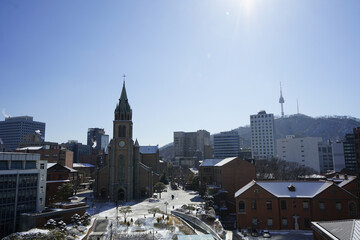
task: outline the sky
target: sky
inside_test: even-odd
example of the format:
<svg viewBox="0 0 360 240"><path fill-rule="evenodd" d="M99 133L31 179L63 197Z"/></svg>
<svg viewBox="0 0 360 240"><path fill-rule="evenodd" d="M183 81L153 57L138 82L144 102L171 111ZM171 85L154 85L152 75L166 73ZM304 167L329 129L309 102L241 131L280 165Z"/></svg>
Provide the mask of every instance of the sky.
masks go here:
<svg viewBox="0 0 360 240"><path fill-rule="evenodd" d="M356 107L360 100L360 0L212 0L133 0L129 1L55 0L34 0L30 1L0 0L0 108L3 113L0 120L4 120L4 115L17 116L30 115L37 121L46 122L46 140L60 143L75 140L86 144L87 129L95 127L104 128L111 139L115 107L120 97L124 73L129 102L133 110L134 138L138 139L140 145L164 145L173 141L173 131L193 131L204 129L213 134L249 124L249 116L261 110L280 116L279 87L281 81L285 100L284 109L286 115L296 114L298 98L300 113L315 117L327 115L346 115L360 118L360 108Z"/></svg>

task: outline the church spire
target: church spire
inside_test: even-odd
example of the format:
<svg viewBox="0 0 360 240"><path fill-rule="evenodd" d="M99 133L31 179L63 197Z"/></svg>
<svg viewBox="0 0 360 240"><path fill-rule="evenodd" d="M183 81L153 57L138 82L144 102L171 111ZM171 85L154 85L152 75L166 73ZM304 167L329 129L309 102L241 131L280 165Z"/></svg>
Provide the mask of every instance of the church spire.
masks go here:
<svg viewBox="0 0 360 240"><path fill-rule="evenodd" d="M122 90L120 98L115 110L115 120L132 120L132 110L128 102L128 101L125 84L125 76L126 78L125 74L123 77L124 77Z"/></svg>

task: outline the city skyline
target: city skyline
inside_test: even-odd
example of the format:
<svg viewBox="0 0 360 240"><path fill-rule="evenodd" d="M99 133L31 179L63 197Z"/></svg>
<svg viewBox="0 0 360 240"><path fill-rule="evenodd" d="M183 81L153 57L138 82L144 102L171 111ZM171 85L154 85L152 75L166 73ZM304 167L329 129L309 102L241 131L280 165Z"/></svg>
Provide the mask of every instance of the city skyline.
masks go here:
<svg viewBox="0 0 360 240"><path fill-rule="evenodd" d="M360 28L356 25L360 20L360 1L286 1L282 0L266 1L223 1L213 0L209 1L147 2L123 2L111 1L101 4L94 1L62 2L32 1L1 1L0 7L0 75L2 90L0 96L0 109L10 116L33 116L35 121L46 122L46 141L65 142L73 139L86 144L87 130L94 127L103 128L112 139L112 123L116 104L120 96L124 74L126 74L126 87L130 105L133 110L134 138L142 145L164 145L173 141L173 131L195 131L202 128L213 134L250 124L250 116L262 110L280 117L279 82L285 99L284 108L285 115L297 114L297 98L299 102L300 113L315 117L326 115L347 115L360 118L360 111L354 108L354 103L360 100L357 90L360 86L360 40Z"/></svg>

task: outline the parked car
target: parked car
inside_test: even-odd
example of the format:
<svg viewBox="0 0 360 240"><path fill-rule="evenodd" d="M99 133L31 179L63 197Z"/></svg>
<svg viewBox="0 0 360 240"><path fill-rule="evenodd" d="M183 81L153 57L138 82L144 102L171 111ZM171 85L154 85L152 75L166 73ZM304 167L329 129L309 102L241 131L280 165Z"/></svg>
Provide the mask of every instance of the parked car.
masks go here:
<svg viewBox="0 0 360 240"><path fill-rule="evenodd" d="M257 230L256 229L252 229L251 234L251 236L256 237L260 236L259 235Z"/></svg>
<svg viewBox="0 0 360 240"><path fill-rule="evenodd" d="M263 233L263 238L271 238L270 232L268 230L264 230Z"/></svg>

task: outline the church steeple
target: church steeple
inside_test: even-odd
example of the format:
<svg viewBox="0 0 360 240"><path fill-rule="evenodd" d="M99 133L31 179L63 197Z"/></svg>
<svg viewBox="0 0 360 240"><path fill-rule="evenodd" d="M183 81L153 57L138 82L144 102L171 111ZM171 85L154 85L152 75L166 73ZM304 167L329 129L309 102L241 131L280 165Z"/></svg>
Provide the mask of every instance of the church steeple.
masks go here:
<svg viewBox="0 0 360 240"><path fill-rule="evenodd" d="M115 120L132 120L132 110L128 102L128 100L125 85L125 80L124 78L123 85L123 86L120 98L115 110ZM125 79L125 74L124 77Z"/></svg>

